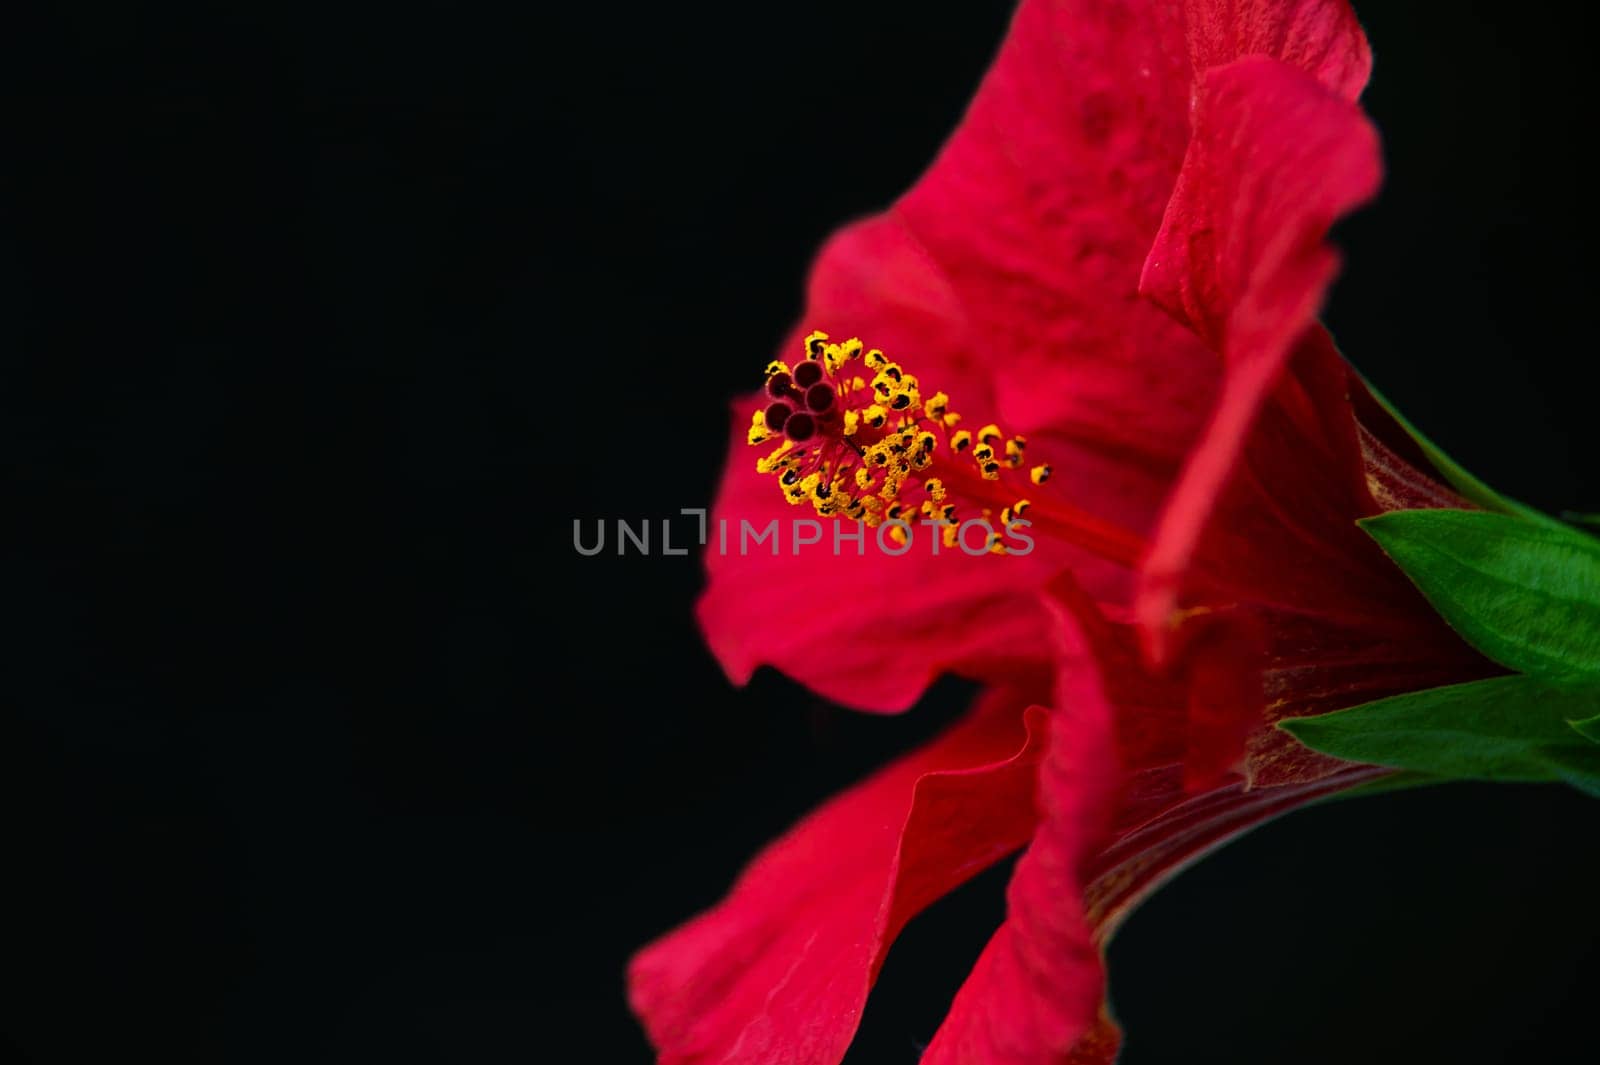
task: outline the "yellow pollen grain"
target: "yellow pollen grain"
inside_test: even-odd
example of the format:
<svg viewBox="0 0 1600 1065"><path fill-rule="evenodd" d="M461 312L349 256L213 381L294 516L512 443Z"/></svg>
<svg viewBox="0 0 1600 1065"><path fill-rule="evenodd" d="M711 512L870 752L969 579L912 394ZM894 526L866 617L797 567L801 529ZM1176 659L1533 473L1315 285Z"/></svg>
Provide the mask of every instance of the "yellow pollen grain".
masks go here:
<svg viewBox="0 0 1600 1065"><path fill-rule="evenodd" d="M792 441L785 440L772 452L757 461L756 467L758 472L765 474L774 472L782 463L784 459L793 447Z"/></svg>

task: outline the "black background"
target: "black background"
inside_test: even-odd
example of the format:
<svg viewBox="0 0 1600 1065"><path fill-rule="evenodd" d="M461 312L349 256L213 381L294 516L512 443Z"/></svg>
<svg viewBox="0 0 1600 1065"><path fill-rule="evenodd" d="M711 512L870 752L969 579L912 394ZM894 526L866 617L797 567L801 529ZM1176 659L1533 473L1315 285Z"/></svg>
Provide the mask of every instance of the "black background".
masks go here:
<svg viewBox="0 0 1600 1065"><path fill-rule="evenodd" d="M722 458L725 400L748 387L796 314L808 256L835 225L885 204L917 175L955 121L1002 33L1009 5L860 0L780 9L746 3L501 9L232 5L225 12L80 5L8 16L0 161L0 419L5 441L5 700L0 749L6 865L4 1040L17 1061L646 1062L648 1051L621 998L628 952L718 896L747 855L816 801L951 718L967 694L953 682L901 719L853 716L768 673L743 692L727 687L688 619L700 572L694 559L575 556L571 519L658 517L707 502ZM1458 787L1307 810L1263 829L1185 874L1133 918L1110 952L1128 1062L1503 1062L1593 1060L1596 808L1559 789ZM1595 221L1586 152L1591 28L1563 4L1362 4L1379 61L1367 103L1384 132L1391 171L1380 202L1338 230L1349 261L1328 316L1352 360L1464 463L1506 491L1547 507L1600 510L1591 386ZM911 1063L1003 908L1001 868L919 918L893 952L850 1061Z"/></svg>

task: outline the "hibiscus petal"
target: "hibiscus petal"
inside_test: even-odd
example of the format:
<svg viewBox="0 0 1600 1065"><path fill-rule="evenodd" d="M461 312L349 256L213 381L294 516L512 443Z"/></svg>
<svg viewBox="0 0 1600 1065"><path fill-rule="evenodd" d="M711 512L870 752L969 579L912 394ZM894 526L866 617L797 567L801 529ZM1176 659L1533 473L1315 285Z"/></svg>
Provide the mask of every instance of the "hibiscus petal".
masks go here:
<svg viewBox="0 0 1600 1065"><path fill-rule="evenodd" d="M721 904L637 954L629 970L630 1002L645 1024L663 1065L702 1063L837 1062L843 1057L889 945L910 917L945 893L1027 842L1036 818L1033 795L1048 714L1012 692L987 695L962 724L824 805L757 857Z"/></svg>
<svg viewBox="0 0 1600 1065"><path fill-rule="evenodd" d="M1064 659L1046 756L1039 769L1040 825L1008 888L1008 916L961 989L923 1060L926 1065L1110 1065L1121 1038L1106 1009L1103 949L1123 917L1154 889L1192 860L1256 824L1319 797L1383 775L1384 770L1315 757L1283 771L1270 787L1236 774L1195 795L1186 777L1184 723L1192 705L1221 695L1215 676L1206 668L1154 673L1144 664L1133 626L1109 623L1083 595L1063 584L1057 605ZM1226 685L1259 723L1264 721L1259 670L1256 686Z"/></svg>
<svg viewBox="0 0 1600 1065"><path fill-rule="evenodd" d="M1225 484L1211 500L1179 590L1177 624L1162 631L1175 659L1210 661L1218 674L1217 697L1192 703L1186 719L1163 724L1167 734L1184 736L1185 784L1199 789L1249 756L1245 771L1256 786L1295 780L1316 757L1265 724L1295 714L1323 712L1392 694L1486 675L1493 668L1450 630L1355 522L1383 509L1375 494L1413 504L1423 500L1413 487L1421 478L1390 450L1379 454L1350 406L1351 387L1360 387L1321 329L1307 335L1255 418ZM1249 671L1267 696L1266 702L1228 695L1228 660L1254 664Z"/></svg>
<svg viewBox="0 0 1600 1065"><path fill-rule="evenodd" d="M892 210L951 285L971 349L979 353L997 386L998 414L1008 428L1032 434L1047 426L1067 427L1079 437L1171 473L1208 409L1212 356L1138 296L1138 272L1176 178L1188 132L1189 67L1181 9L1149 3L1035 0L1020 5L1010 32L960 126L930 169Z"/></svg>
<svg viewBox="0 0 1600 1065"><path fill-rule="evenodd" d="M1272 56L1304 71L1342 97L1354 101L1365 86L1371 71L1371 51L1353 10L1345 0L1188 0L1186 25L1193 69L1200 72L1252 55Z"/></svg>
<svg viewBox="0 0 1600 1065"><path fill-rule="evenodd" d="M1050 748L1039 770L1042 821L1031 845L1018 864L1008 890L1008 918L984 950L923 1057L924 1065L1031 1065L1072 1061L1073 1048L1098 1044L1114 1055L1114 1030L1104 1012L1104 965L1083 897L1095 856L1109 842L1124 772L1115 740L1115 707L1103 688L1084 630L1062 618L1064 659L1055 712L1051 716Z"/></svg>
<svg viewBox="0 0 1600 1065"><path fill-rule="evenodd" d="M1163 652L1177 587L1218 494L1230 475L1261 405L1272 392L1295 344L1308 335L1338 261L1324 239L1334 220L1375 193L1381 173L1376 134L1359 109L1297 68L1273 59L1247 58L1209 72L1196 103L1194 133L1179 184L1145 268L1142 288L1222 354L1226 371L1219 400L1162 515L1143 573L1137 608L1153 651Z"/></svg>
<svg viewBox="0 0 1600 1065"><path fill-rule="evenodd" d="M1277 59L1344 96L1354 98L1370 72L1370 51L1345 0L1192 0L1182 5L1074 0L1034 0L1021 5L1006 40L964 119L929 171L892 209L960 300L960 322L997 380L1001 417L1022 432L1057 425L1137 461L1175 467L1204 422L1216 387L1217 360L1140 298L1139 275L1177 181L1190 135L1190 100L1210 69L1253 54Z"/></svg>

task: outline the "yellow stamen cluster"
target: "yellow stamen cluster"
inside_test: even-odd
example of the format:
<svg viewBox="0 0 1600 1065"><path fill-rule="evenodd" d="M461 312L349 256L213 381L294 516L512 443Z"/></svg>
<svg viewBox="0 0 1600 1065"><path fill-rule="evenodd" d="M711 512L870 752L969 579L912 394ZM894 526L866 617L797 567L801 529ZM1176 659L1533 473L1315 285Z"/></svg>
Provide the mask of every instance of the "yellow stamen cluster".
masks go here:
<svg viewBox="0 0 1600 1065"><path fill-rule="evenodd" d="M836 344L820 330L803 339L804 360L794 366L780 360L767 364L767 404L753 414L748 439L752 445L781 441L756 463L758 472L777 475L786 499L794 506L810 502L820 516L843 516L877 526L889 521L910 523L919 518L947 523L943 536L947 545L954 545L957 506L943 477L932 474L942 446L950 462L970 456L979 479L997 481L1003 469L1021 467L1026 442L1022 436L1008 437L993 423L976 432L955 428L962 416L950 409L950 396L939 390L924 397L918 379L877 349L868 349L855 337ZM1001 511L1002 524L1023 513L1029 501L1020 500ZM1049 467L1032 470L1033 483L1042 484ZM846 373L857 362L872 375ZM919 499L907 499L907 490L920 485Z"/></svg>

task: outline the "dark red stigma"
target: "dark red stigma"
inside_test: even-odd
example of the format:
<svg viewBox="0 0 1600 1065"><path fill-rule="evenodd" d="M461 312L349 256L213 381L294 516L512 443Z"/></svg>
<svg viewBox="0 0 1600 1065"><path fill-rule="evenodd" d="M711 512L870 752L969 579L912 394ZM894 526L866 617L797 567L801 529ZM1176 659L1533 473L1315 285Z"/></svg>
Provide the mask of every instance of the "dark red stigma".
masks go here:
<svg viewBox="0 0 1600 1065"><path fill-rule="evenodd" d="M811 439L815 434L817 426L816 420L811 414L801 411L797 411L790 414L784 423L783 430L788 438L795 443L803 443Z"/></svg>
<svg viewBox="0 0 1600 1065"><path fill-rule="evenodd" d="M836 398L836 394L832 386L826 383L817 383L807 390L805 396L806 405L809 410L820 413L830 410L833 406Z"/></svg>
<svg viewBox="0 0 1600 1065"><path fill-rule="evenodd" d="M767 428L774 432L782 431L787 420L792 412L791 406L784 402L774 402L765 410L764 419Z"/></svg>
<svg viewBox="0 0 1600 1065"><path fill-rule="evenodd" d="M794 385L803 390L809 389L821 381L824 375L824 369L820 363L813 361L808 361L799 364L794 369L792 377Z"/></svg>

